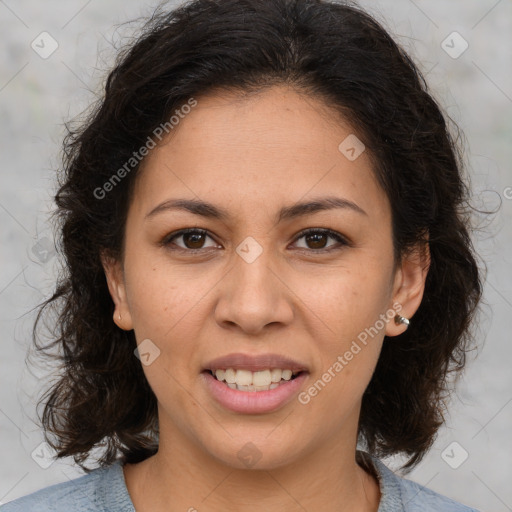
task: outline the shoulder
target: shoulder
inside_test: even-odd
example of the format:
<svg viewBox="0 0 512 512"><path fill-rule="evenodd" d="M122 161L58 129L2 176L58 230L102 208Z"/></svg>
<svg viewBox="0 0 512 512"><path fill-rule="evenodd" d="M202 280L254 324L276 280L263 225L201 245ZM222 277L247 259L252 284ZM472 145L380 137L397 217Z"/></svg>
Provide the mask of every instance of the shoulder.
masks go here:
<svg viewBox="0 0 512 512"><path fill-rule="evenodd" d="M455 501L419 484L406 479L400 478L402 493L402 499L404 503L405 510L408 512L432 511L455 512L480 512L475 509Z"/></svg>
<svg viewBox="0 0 512 512"><path fill-rule="evenodd" d="M386 466L383 462L376 458L365 454L370 459L378 477L381 489L381 503L378 512L398 511L403 512L478 512L480 511L462 504L417 483L399 476Z"/></svg>
<svg viewBox="0 0 512 512"><path fill-rule="evenodd" d="M0 506L0 512L68 512L72 510L76 512L97 512L101 511L118 512L135 512L125 485L122 467L118 461L109 467L95 469L87 474L72 480L56 484L39 490L33 493L17 499Z"/></svg>

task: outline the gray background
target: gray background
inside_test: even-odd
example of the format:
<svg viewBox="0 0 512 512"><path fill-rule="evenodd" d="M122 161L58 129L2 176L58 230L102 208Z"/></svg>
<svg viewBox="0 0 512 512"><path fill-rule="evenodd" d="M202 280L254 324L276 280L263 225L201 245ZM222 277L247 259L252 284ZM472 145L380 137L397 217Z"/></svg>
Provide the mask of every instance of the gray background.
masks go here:
<svg viewBox="0 0 512 512"><path fill-rule="evenodd" d="M35 420L35 400L49 381L48 370L41 365L27 367L25 361L34 314L32 308L52 291L58 261L52 252L52 231L48 218L64 123L93 101L115 53L109 41L121 41L122 34L131 34L129 25L116 30L115 25L151 12L151 4L130 0L102 2L95 0L0 1L1 56L0 61L0 151L1 157L0 222L0 317L2 337L0 368L0 502L6 502L41 488L82 474L69 460L57 461L44 470L36 461L52 462L38 447L43 438ZM476 214L475 219L481 229L475 236L475 245L488 266L483 307L478 332L479 350L468 359L467 369L452 400L448 418L427 458L407 477L480 510L501 512L512 510L512 442L510 434L512 423L511 321L512 311L511 267L512 213L511 129L512 112L512 0L396 0L366 1L360 3L377 16L420 64L436 97L465 133L468 166L477 206L497 211L492 217ZM44 60L30 46L42 31L48 31L59 45L51 56ZM449 57L440 44L455 30L470 44L467 50L457 58ZM456 50L461 47L453 37L447 42ZM385 461L395 469L400 459ZM465 451L469 456L461 465Z"/></svg>

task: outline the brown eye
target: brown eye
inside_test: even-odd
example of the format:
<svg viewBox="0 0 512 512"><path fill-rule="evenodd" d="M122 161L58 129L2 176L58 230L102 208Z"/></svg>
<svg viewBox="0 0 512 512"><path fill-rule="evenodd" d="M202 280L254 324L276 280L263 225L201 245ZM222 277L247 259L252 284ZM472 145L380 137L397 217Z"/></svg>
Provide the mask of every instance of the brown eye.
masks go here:
<svg viewBox="0 0 512 512"><path fill-rule="evenodd" d="M327 243L327 238L328 240L329 236L323 233L313 233L305 235L305 239L310 246L310 248L319 249L320 249L324 248Z"/></svg>
<svg viewBox="0 0 512 512"><path fill-rule="evenodd" d="M182 235L184 243L187 247L187 248L196 249L202 248L201 247L204 242L205 235L201 233L187 233L183 235Z"/></svg>
<svg viewBox="0 0 512 512"><path fill-rule="evenodd" d="M300 247L316 252L326 252L349 244L343 236L336 232L328 229L309 229L299 234L296 240L304 239L306 243L306 247ZM337 248L335 243L330 246L327 246L329 237L339 243Z"/></svg>
<svg viewBox="0 0 512 512"><path fill-rule="evenodd" d="M204 243L207 238L211 239L206 230L198 229L188 229L175 232L164 239L163 245L168 246L176 245L178 249L194 251L195 250L200 250L205 248ZM181 238L183 240L181 245L174 242L175 240L179 240Z"/></svg>
<svg viewBox="0 0 512 512"><path fill-rule="evenodd" d="M296 242L301 239L305 240L307 246L299 248L315 253L329 252L350 244L342 235L334 231L327 229L309 229L300 233L294 242ZM192 252L219 246L215 244L208 246L204 245L207 238L213 240L206 230L192 228L188 228L171 234L164 239L161 243L173 250L178 250ZM329 239L334 240L336 243L327 246ZM181 243L174 242L179 240L182 239Z"/></svg>

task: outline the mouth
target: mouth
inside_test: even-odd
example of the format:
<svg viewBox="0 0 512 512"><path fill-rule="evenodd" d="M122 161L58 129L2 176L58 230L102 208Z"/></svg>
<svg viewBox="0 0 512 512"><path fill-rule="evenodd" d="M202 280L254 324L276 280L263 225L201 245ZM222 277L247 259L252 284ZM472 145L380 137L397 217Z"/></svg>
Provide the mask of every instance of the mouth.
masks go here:
<svg viewBox="0 0 512 512"><path fill-rule="evenodd" d="M310 372L306 365L281 354L260 354L232 353L217 358L205 364L201 373L202 380L208 393L217 404L230 411L242 414L255 414L270 413L276 411L292 401L306 383Z"/></svg>
<svg viewBox="0 0 512 512"><path fill-rule="evenodd" d="M246 392L260 392L273 390L290 381L294 380L304 373L306 373L305 370L294 370L287 368L270 368L254 371L238 368L220 368L215 370L209 369L204 371L210 374L215 379L231 389Z"/></svg>
<svg viewBox="0 0 512 512"><path fill-rule="evenodd" d="M242 369L226 368L221 368L216 370L205 370L201 373L202 381L209 396L223 408L239 414L262 414L275 412L290 403L305 385L308 377L308 371L271 368L253 372ZM272 383L272 378L277 381ZM268 385L269 377L271 381Z"/></svg>

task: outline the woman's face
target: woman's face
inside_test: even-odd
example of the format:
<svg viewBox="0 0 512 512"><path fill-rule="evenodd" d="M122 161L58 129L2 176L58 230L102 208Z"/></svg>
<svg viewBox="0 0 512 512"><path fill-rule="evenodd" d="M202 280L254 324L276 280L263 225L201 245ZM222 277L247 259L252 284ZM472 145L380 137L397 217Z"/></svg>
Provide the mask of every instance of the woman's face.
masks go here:
<svg viewBox="0 0 512 512"><path fill-rule="evenodd" d="M355 449L361 400L376 365L385 333L393 337L406 329L393 323L394 309L410 318L420 303L425 273L413 258L394 266L390 205L372 172L369 158L348 124L336 121L323 104L283 86L242 100L227 94L196 98L197 103L172 131L170 137L148 154L136 183L134 197L127 217L124 262L105 265L111 293L116 305L115 322L124 329L134 329L146 377L158 400L161 446L185 446L205 463L212 460L235 467L271 468L294 462L309 454L336 449ZM256 391L240 391L214 379L209 370L228 370L223 377L263 387ZM179 200L210 204L192 211L171 206L169 202ZM297 377L286 382L287 373L268 370L303 370ZM171 235L187 227L207 231L196 233ZM303 229L332 230L334 235L324 232L302 235ZM298 208L314 201L328 206ZM269 390L268 381L282 379Z"/></svg>

